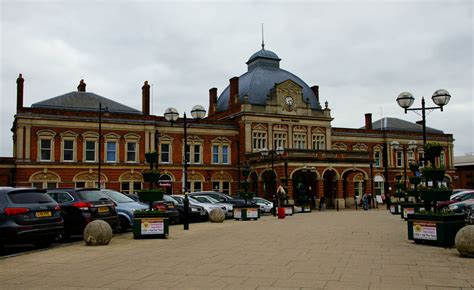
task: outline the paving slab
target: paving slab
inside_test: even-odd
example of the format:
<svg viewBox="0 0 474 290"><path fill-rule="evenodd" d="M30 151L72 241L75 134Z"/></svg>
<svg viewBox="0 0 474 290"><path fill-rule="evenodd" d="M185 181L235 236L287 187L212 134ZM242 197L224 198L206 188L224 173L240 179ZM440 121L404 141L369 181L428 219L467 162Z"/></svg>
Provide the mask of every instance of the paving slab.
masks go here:
<svg viewBox="0 0 474 290"><path fill-rule="evenodd" d="M415 244L407 239L406 222L382 209L365 211L348 210L317 212L298 214L281 219L266 215L257 221L242 221L226 220L223 224L208 223L190 224L190 231L184 231L180 225L170 227L170 238L163 239L134 240L131 233L115 236L108 246L90 247L81 242L65 246L8 257L0 258L0 289L105 289L341 289L474 289L474 259L461 258L455 248L443 248Z"/></svg>

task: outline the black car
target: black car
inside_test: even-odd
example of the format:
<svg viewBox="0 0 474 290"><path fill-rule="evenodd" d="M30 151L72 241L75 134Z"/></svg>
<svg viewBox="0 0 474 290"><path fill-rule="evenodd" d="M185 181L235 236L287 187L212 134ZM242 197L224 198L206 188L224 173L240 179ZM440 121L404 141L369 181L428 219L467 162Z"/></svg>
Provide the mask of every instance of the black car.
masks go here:
<svg viewBox="0 0 474 290"><path fill-rule="evenodd" d="M154 201L153 204L153 209L156 210L167 213L170 223L171 224L175 224L180 223L180 216L179 212L175 207L175 203L171 202L164 199L160 201Z"/></svg>
<svg viewBox="0 0 474 290"><path fill-rule="evenodd" d="M189 221L192 222L199 222L208 221L209 217L208 218L208 214L206 211L203 207L197 205L193 205L189 204ZM174 196L164 195L164 201L175 204L174 205L174 206L179 213L179 223L183 222L184 210L184 208L183 199L179 197Z"/></svg>
<svg viewBox="0 0 474 290"><path fill-rule="evenodd" d="M116 230L119 224L118 216L113 202L103 193L99 189L93 188L76 189L68 188L60 189L48 189L47 192L53 199L57 201L61 208L64 221L64 238L68 238L72 235L82 235L85 227L90 222L98 219L103 220L110 224L112 229Z"/></svg>
<svg viewBox="0 0 474 290"><path fill-rule="evenodd" d="M43 190L31 188L5 188L0 188L0 251L4 244L23 243L32 243L39 247L44 247L49 245L59 237L63 230L63 220L61 216L61 209L57 203Z"/></svg>
<svg viewBox="0 0 474 290"><path fill-rule="evenodd" d="M224 203L228 203L234 205L241 206L246 205L245 199L235 198L223 193L212 191L203 191L201 192L196 192L190 193L190 196L195 195L205 195L210 196L220 202ZM253 201L249 200L249 203L253 203Z"/></svg>

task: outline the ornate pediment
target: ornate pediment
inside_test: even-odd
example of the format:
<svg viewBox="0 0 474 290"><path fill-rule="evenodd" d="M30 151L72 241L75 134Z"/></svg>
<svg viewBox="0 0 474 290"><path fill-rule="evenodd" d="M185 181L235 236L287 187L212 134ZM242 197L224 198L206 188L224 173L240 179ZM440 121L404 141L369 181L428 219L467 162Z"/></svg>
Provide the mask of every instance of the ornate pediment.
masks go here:
<svg viewBox="0 0 474 290"><path fill-rule="evenodd" d="M231 142L228 138L220 136L221 137L214 138L216 139L211 140L212 143L216 143L223 144L231 143Z"/></svg>
<svg viewBox="0 0 474 290"><path fill-rule="evenodd" d="M262 124L257 124L255 125L254 125L252 129L254 130L258 130L265 131L267 130L267 127Z"/></svg>
<svg viewBox="0 0 474 290"><path fill-rule="evenodd" d="M296 125L298 126L293 126L293 132L307 132L307 128L306 126L302 126Z"/></svg>
<svg viewBox="0 0 474 290"><path fill-rule="evenodd" d="M225 173L216 173L218 174L214 174L211 179L213 181L230 181L232 180L231 176Z"/></svg>
<svg viewBox="0 0 474 290"><path fill-rule="evenodd" d="M321 127L313 127L312 129L312 133L315 134L325 134L326 132L325 128Z"/></svg>
<svg viewBox="0 0 474 290"><path fill-rule="evenodd" d="M274 125L273 128L274 131L286 131L284 132L288 131L288 126L283 124L276 124L278 125Z"/></svg>
<svg viewBox="0 0 474 290"><path fill-rule="evenodd" d="M60 179L57 174L56 174L52 172L46 172L42 171L34 174L30 177L30 181L31 183L38 182L46 182L50 181L51 182L59 182L60 180Z"/></svg>
<svg viewBox="0 0 474 290"><path fill-rule="evenodd" d="M134 172L126 172L122 174L119 179L121 181L143 181L142 175L138 173Z"/></svg>

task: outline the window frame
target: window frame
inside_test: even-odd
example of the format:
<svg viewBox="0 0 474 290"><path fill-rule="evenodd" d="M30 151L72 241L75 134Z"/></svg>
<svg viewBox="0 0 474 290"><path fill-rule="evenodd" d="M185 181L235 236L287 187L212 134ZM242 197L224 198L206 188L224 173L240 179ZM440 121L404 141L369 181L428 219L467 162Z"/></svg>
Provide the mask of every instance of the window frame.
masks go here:
<svg viewBox="0 0 474 290"><path fill-rule="evenodd" d="M315 150L325 150L325 134L319 133L315 133L313 134L312 135L312 149Z"/></svg>

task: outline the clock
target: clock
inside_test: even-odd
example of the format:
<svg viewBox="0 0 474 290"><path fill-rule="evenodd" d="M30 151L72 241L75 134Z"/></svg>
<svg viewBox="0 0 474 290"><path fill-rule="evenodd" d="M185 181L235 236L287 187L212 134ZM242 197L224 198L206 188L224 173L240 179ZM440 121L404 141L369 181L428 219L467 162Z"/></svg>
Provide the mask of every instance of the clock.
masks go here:
<svg viewBox="0 0 474 290"><path fill-rule="evenodd" d="M291 111L294 107L294 100L291 96L287 96L286 98L285 96L285 105L287 109L287 110Z"/></svg>

